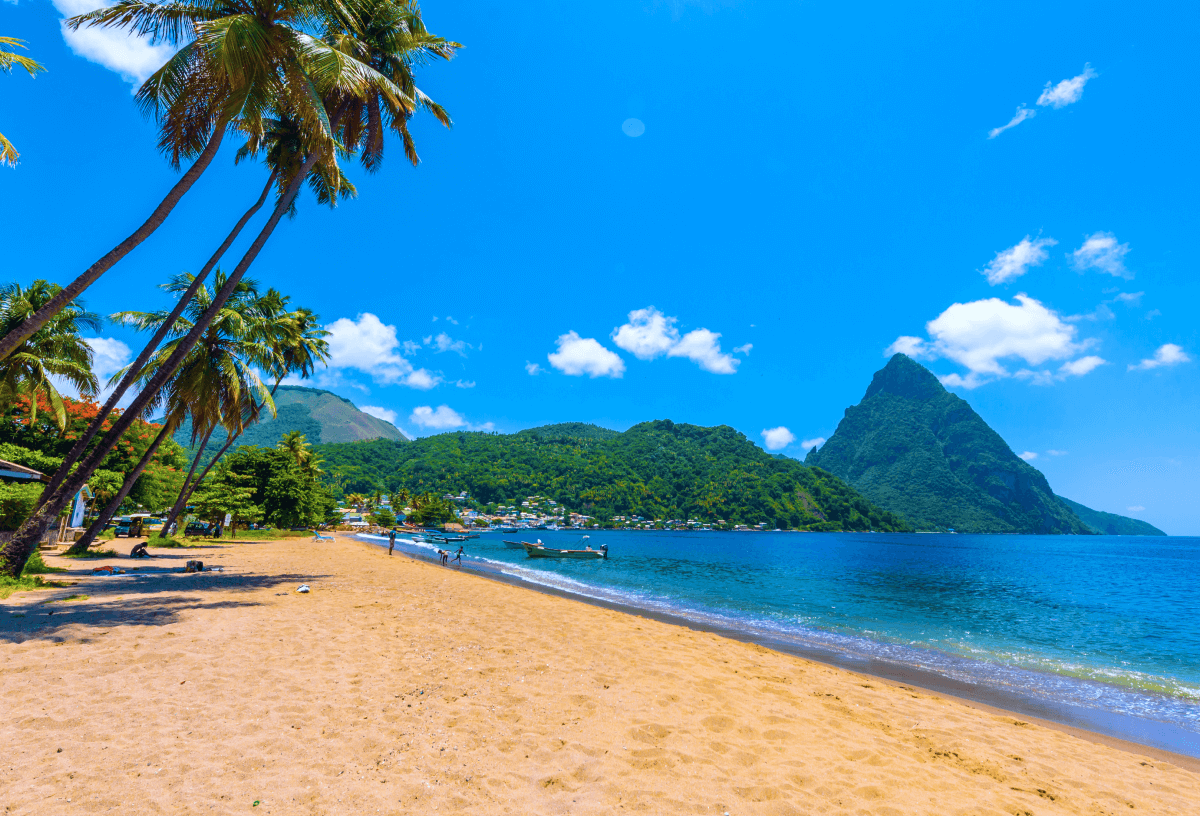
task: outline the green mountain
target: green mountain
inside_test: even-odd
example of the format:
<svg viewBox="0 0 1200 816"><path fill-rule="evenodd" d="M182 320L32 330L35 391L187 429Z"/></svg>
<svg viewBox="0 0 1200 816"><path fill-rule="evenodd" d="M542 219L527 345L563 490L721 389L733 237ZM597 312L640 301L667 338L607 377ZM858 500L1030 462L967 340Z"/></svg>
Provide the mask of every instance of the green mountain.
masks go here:
<svg viewBox="0 0 1200 816"><path fill-rule="evenodd" d="M892 531L908 529L903 520L871 504L839 478L791 459L773 457L727 425L708 428L662 420L640 424L623 433L580 423L552 425L508 435L473 432L453 432L402 443L386 440L319 446L326 470L348 492L393 491L402 488L412 493L467 491L479 503L518 504L529 496L539 495L606 523L614 515L640 515L648 519L688 519L815 530L869 530Z"/></svg>
<svg viewBox="0 0 1200 816"><path fill-rule="evenodd" d="M392 424L360 411L351 401L325 390L296 386L279 386L274 398L277 414L273 419L268 415L243 433L235 445L273 446L288 432L301 431L311 443L343 443L374 439L387 439L403 444L406 440L402 433ZM224 445L227 435L223 429L218 429L211 438L203 453L205 462ZM174 435L174 439L188 449L189 460L197 451L191 445L191 426L188 420Z"/></svg>
<svg viewBox="0 0 1200 816"><path fill-rule="evenodd" d="M1102 511L1094 510L1061 496L1058 498L1068 507L1089 527L1098 534L1113 535L1166 536L1165 532L1144 521Z"/></svg>
<svg viewBox="0 0 1200 816"><path fill-rule="evenodd" d="M1043 474L1015 455L1005 442L964 400L946 391L934 375L904 354L896 354L875 376L860 403L847 409L833 436L818 449L811 450L804 463L824 469L850 483L872 502L906 518L919 529L982 533L1090 533L1094 532L1055 496Z"/></svg>

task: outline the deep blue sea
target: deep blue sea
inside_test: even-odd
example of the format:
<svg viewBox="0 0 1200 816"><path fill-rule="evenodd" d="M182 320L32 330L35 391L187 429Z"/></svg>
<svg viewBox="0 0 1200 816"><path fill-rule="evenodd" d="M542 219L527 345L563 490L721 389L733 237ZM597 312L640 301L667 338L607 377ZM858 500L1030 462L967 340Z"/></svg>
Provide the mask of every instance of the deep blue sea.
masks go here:
<svg viewBox="0 0 1200 816"><path fill-rule="evenodd" d="M505 549L502 539L540 539L553 546L576 546L579 532L535 531L521 535L488 533L467 542L465 565L583 596L689 620L763 642L840 656L842 664L907 667L981 692L1019 697L1066 715L1057 719L1200 756L1200 538L1155 537L1013 536L856 534L592 532L590 545L609 545L608 561L558 561L528 558L523 551ZM429 558L434 546L398 539L398 550Z"/></svg>

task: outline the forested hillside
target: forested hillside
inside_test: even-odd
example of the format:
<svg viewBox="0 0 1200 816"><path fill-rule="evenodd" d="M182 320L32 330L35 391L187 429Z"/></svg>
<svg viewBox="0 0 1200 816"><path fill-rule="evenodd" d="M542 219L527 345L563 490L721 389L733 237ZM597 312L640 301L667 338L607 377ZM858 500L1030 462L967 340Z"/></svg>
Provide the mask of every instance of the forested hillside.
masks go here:
<svg viewBox="0 0 1200 816"><path fill-rule="evenodd" d="M296 386L280 386L274 397L277 414L273 419L268 413L257 423L249 427L236 442L236 446L254 445L268 448L274 446L287 432L296 431L304 434L310 443L333 442L349 442L379 438L404 441L404 435L390 423L360 411L351 401L325 390ZM205 447L201 460L206 463L224 445L227 438L225 430L218 428ZM176 432L173 438L186 449L189 460L196 452L196 448L191 446L191 425L189 419Z"/></svg>
<svg viewBox="0 0 1200 816"><path fill-rule="evenodd" d="M1086 524L1097 533L1105 535L1120 535L1165 536L1165 532L1144 521L1103 511L1095 510L1061 496L1058 498L1067 506Z"/></svg>
<svg viewBox="0 0 1200 816"><path fill-rule="evenodd" d="M819 449L812 449L804 462L836 473L877 504L905 517L920 529L981 533L1092 533L1091 529L1055 496L1042 473L1018 457L992 428L961 398L948 392L931 372L903 354L896 354L874 377L861 402L847 409L833 436Z"/></svg>
<svg viewBox="0 0 1200 816"><path fill-rule="evenodd" d="M481 503L518 504L529 495L540 495L603 521L617 515L753 524L816 530L907 530L902 518L875 507L840 479L794 460L771 456L727 425L708 428L662 420L640 424L623 433L579 423L546 426L509 435L472 432L453 432L402 443L385 440L318 446L327 472L348 492L392 491L403 487L411 493L467 491Z"/></svg>

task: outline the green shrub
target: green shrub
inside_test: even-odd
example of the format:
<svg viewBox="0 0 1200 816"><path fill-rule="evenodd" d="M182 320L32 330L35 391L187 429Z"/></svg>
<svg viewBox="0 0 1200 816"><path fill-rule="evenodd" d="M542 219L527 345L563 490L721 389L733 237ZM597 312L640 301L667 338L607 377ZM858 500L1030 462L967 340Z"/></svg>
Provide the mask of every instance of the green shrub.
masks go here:
<svg viewBox="0 0 1200 816"><path fill-rule="evenodd" d="M43 485L39 482L33 483L0 483L0 530L16 530L28 517L34 509L43 489Z"/></svg>

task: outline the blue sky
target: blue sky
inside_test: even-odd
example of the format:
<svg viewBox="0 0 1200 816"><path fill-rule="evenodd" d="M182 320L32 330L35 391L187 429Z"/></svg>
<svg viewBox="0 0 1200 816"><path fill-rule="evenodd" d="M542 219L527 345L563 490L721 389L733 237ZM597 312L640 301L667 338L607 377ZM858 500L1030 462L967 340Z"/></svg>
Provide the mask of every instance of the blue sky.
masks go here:
<svg viewBox="0 0 1200 816"><path fill-rule="evenodd" d="M620 429L653 418L731 427L793 457L833 433L845 407L858 401L890 348L911 351L1047 476L1056 491L1090 506L1146 519L1174 534L1200 534L1200 337L1197 332L1197 113L1191 63L1200 8L1190 3L934 4L739 2L427 2L423 8L430 29L466 45L454 62L424 69L419 84L453 114L453 131L426 119L414 127L423 165L411 169L395 145L376 176L350 169L360 197L330 212L305 199L298 217L280 228L250 274L319 312L335 332L335 360L315 380L418 436L456 427L510 430L575 419ZM5 279L71 279L135 227L176 178L154 148L154 129L133 108L131 83L162 61L163 49L94 33L64 41L60 17L90 8L89 0L0 0L0 33L25 39L48 73L1 77L0 128L23 153L20 167L3 170ZM231 143L158 233L86 293L89 307L104 313L167 303L152 287L172 273L197 270L265 180L260 167L233 164ZM108 327L96 347L114 363L137 336Z"/></svg>

